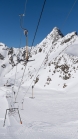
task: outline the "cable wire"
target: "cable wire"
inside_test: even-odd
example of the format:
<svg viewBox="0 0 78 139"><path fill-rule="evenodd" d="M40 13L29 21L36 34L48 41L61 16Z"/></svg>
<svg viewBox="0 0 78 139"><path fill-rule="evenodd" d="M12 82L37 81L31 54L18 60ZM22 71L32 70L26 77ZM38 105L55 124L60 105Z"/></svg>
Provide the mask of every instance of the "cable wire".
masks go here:
<svg viewBox="0 0 78 139"><path fill-rule="evenodd" d="M26 0L25 4L24 15L26 15L26 12L27 0Z"/></svg>
<svg viewBox="0 0 78 139"><path fill-rule="evenodd" d="M20 50L22 39L22 30L20 33L20 39L19 50L18 54L20 54ZM15 78L14 81L14 86L12 88L14 92L15 81L16 81L17 70L17 67L18 63L16 66Z"/></svg>
<svg viewBox="0 0 78 139"><path fill-rule="evenodd" d="M31 48L33 46L35 39L38 29L40 22L43 12L45 6L46 0L44 0L43 6L41 11L40 15L36 29L32 43L32 44Z"/></svg>
<svg viewBox="0 0 78 139"><path fill-rule="evenodd" d="M74 7L77 1L78 0L75 0L75 1L72 6L67 16L66 17L62 26L64 26L68 18Z"/></svg>
<svg viewBox="0 0 78 139"><path fill-rule="evenodd" d="M22 83L25 72L27 64L28 63L26 63L23 74L21 80L20 84L18 88L17 95L16 93L15 101L16 101L18 94L21 86L21 82Z"/></svg>

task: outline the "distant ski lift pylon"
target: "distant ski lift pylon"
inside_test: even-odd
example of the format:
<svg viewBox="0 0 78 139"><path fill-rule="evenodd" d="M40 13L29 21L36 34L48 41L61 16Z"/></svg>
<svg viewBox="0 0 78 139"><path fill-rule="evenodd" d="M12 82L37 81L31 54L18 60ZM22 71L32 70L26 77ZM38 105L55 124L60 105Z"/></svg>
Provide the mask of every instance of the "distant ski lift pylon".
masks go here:
<svg viewBox="0 0 78 139"><path fill-rule="evenodd" d="M26 55L25 60L26 58L26 63L29 61L35 61L33 60L29 60L29 56L28 47L28 30L24 28L23 29L22 22L22 17L26 16L24 15L26 14L21 14L19 15L20 17L20 26L23 31L24 31L24 35L26 36Z"/></svg>
<svg viewBox="0 0 78 139"><path fill-rule="evenodd" d="M23 14L18 15L20 16L20 26L23 31L24 31L24 35L26 36L26 61L28 61L28 57L29 59L28 54L28 30L22 27L22 17L26 15Z"/></svg>

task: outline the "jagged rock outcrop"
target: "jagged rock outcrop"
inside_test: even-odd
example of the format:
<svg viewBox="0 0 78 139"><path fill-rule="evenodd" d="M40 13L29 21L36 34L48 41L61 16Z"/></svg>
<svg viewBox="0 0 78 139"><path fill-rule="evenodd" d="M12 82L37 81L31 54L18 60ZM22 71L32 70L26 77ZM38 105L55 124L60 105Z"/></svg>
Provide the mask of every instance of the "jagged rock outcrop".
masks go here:
<svg viewBox="0 0 78 139"><path fill-rule="evenodd" d="M53 29L50 35L52 35L50 36L54 38L53 39L52 43L56 42L57 40L63 37L64 37L64 36L60 30L61 29L59 29L57 27L53 28Z"/></svg>
<svg viewBox="0 0 78 139"><path fill-rule="evenodd" d="M6 65L4 64L2 65L1 66L1 67L6 68Z"/></svg>
<svg viewBox="0 0 78 139"><path fill-rule="evenodd" d="M8 55L12 55L13 53L13 48L9 48Z"/></svg>
<svg viewBox="0 0 78 139"><path fill-rule="evenodd" d="M0 59L3 60L4 60L4 56L0 53Z"/></svg>

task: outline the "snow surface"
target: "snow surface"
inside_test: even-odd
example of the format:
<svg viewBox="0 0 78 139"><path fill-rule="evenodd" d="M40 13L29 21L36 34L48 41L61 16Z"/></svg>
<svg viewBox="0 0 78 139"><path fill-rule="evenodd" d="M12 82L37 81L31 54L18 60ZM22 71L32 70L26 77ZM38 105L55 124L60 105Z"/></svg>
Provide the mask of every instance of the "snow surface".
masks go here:
<svg viewBox="0 0 78 139"><path fill-rule="evenodd" d="M70 55L77 56L78 58L78 44L73 44L75 45L71 45L67 50L66 53Z"/></svg>
<svg viewBox="0 0 78 139"><path fill-rule="evenodd" d="M25 67L25 48L15 48L9 49L4 43L0 43L0 74L0 139L77 139L78 137L78 84L78 53L77 49L78 43L78 37L76 32L69 33L65 37L56 26L47 36L43 41L31 50L31 56L28 60L34 60L27 63L25 72L23 80L21 80ZM21 116L22 124L20 122L18 111L8 111L6 119L5 126L3 127L6 109L9 108L19 108L20 116ZM32 99L32 85L34 86L33 93L34 99ZM19 103L14 103L16 95L17 97L16 101ZM21 87L19 86L21 82ZM24 102L23 104L22 106L22 102Z"/></svg>

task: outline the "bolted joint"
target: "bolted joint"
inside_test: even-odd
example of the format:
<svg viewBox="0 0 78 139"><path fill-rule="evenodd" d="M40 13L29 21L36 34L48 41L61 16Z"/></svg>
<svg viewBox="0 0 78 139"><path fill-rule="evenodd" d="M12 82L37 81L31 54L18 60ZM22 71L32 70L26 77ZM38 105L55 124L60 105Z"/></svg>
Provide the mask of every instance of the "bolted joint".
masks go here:
<svg viewBox="0 0 78 139"><path fill-rule="evenodd" d="M34 87L35 86L32 86L32 90Z"/></svg>
<svg viewBox="0 0 78 139"><path fill-rule="evenodd" d="M27 38L28 32L28 30L24 29L24 36L25 34Z"/></svg>

